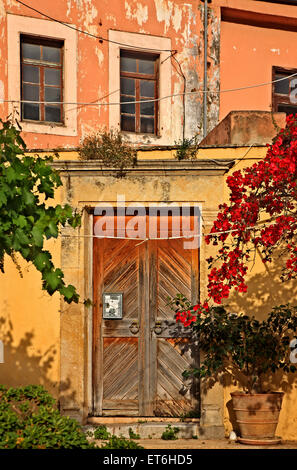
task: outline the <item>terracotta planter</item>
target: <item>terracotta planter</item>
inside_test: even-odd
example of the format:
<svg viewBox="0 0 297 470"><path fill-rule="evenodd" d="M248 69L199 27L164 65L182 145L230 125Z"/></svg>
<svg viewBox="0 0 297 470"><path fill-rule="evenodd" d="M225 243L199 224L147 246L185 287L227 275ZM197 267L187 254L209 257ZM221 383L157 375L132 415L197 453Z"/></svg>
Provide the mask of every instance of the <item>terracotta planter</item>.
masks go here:
<svg viewBox="0 0 297 470"><path fill-rule="evenodd" d="M272 439L275 437L275 433L280 413L284 392L275 392L263 394L246 394L238 392L233 393L231 393L234 411L242 439L254 439L258 440L263 439Z"/></svg>

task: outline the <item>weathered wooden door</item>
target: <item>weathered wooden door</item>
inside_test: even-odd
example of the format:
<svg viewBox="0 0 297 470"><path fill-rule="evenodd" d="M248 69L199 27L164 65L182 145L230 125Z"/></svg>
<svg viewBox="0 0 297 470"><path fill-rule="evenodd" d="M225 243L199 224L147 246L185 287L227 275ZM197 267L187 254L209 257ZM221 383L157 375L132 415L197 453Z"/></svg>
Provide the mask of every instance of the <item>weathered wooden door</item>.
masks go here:
<svg viewBox="0 0 297 470"><path fill-rule="evenodd" d="M198 399L198 386L193 380L187 381L181 376L184 370L193 366L197 356L196 345L191 343L186 331L174 321L172 310L167 305L167 297L180 292L195 301L198 296L198 250L184 250L183 240L152 240L139 244L139 240L94 239L94 302L93 341L93 390L94 414L108 416L180 416L197 407ZM123 292L123 318L115 320L102 319L102 294L109 293Z"/></svg>
<svg viewBox="0 0 297 470"><path fill-rule="evenodd" d="M197 300L198 296L198 250L190 250L184 249L184 240L180 239L170 240L150 241L148 245L150 264L150 322L152 326L150 342L151 385L151 395L153 399L153 414L159 416L180 416L197 408L198 394L199 390L197 381L185 380L182 375L184 370L194 367L198 357L197 345L190 341L189 330L183 328L174 321L172 309L168 305L168 296L173 297L178 293L184 294L188 299Z"/></svg>

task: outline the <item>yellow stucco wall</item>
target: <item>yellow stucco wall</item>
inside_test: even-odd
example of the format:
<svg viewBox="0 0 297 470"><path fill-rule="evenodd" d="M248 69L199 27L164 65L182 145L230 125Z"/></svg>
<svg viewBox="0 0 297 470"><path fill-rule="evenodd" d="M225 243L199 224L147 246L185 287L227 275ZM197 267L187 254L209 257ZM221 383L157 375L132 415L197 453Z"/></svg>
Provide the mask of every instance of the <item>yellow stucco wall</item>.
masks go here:
<svg viewBox="0 0 297 470"><path fill-rule="evenodd" d="M60 356L61 306L59 297L56 293L51 297L41 289L41 276L35 269L20 262L23 276L21 278L13 263L6 258L5 267L5 274L1 274L0 293L0 339L4 340L5 352L5 363L0 365L0 382L12 386L33 383L42 383L57 397L61 378L60 371L61 360ZM98 185L94 185L91 177L82 179L78 177L71 179L70 198L71 202L77 204L88 196L89 200L116 200L115 193L126 194L127 201L153 201L157 200L178 201L202 201L206 209L214 213L219 202L218 195L223 193L226 201L228 196L227 184L223 185L219 182L234 170L224 176L210 177L206 175L199 176L199 185L188 175L177 179L173 176L157 177L146 182L143 177L128 177L121 179L103 176L98 179ZM275 305L295 300L296 284L281 284L278 277L279 269L277 265L265 267L258 258L249 276L249 289L247 295L232 294L227 303L233 311L243 311L261 318ZM287 440L296 439L297 410L294 404L297 397L296 385L292 376L272 384L275 390L282 389L286 392L277 433ZM200 148L196 158L205 160L236 159L235 170L240 169L264 157L266 153L266 147L239 147L235 148ZM78 278L78 288L82 286L84 271L80 270L77 279L73 267L75 263L72 259L67 259L67 242L64 248L64 255L61 254L61 239L47 243L57 266L65 264L67 279L74 283ZM152 160L160 158L164 160L175 158L173 150L138 153L139 160L148 159ZM228 404L232 387L224 387L224 420L226 435L232 427L228 412ZM78 155L74 152L61 152L60 160L76 160ZM57 193L56 202L65 201L69 189L64 185L63 189ZM203 296L206 291L206 267L204 262L201 290ZM76 341L84 341L80 336L74 338L77 332L73 331L73 349ZM79 241L74 239L73 243L77 244L79 253ZM169 184L164 191L164 182ZM62 385L67 392L67 383ZM105 177L106 186L102 185ZM215 396L214 391L208 396Z"/></svg>
<svg viewBox="0 0 297 470"><path fill-rule="evenodd" d="M22 273L22 278L13 262L7 257L5 261L5 274L1 273L0 294L0 338L4 343L4 363L0 365L0 383L12 386L16 386L32 384L43 384L53 395L58 396L59 368L59 314L60 302L57 294L51 297L41 289L41 276L33 266L29 266L18 259ZM47 243L48 248L51 252L55 261L59 265L59 241Z"/></svg>

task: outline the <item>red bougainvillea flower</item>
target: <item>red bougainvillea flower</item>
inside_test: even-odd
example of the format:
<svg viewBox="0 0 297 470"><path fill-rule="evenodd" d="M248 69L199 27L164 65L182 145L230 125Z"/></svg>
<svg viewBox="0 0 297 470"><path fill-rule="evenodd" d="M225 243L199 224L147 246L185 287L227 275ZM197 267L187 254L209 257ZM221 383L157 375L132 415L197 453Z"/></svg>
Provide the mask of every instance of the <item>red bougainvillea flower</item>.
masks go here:
<svg viewBox="0 0 297 470"><path fill-rule="evenodd" d="M297 248L296 244L297 234L297 116L289 115L287 119L286 128L281 130L268 149L266 157L262 161L242 170L235 171L226 179L230 192L229 204L220 204L219 212L210 233L206 238L206 243L220 246L217 257L208 259L210 271L208 277L208 291L210 299L219 304L228 297L232 288L244 293L248 290L245 280L249 263L253 258L253 253L257 249L264 263L272 261L273 250L277 248L282 250L283 270L281 279L285 280L297 277Z"/></svg>
<svg viewBox="0 0 297 470"><path fill-rule="evenodd" d="M194 306L190 309L186 311L178 312L176 315L176 322L180 322L186 327L191 325L191 324L196 322L197 318L198 315L205 314L209 311L209 306L207 302L206 301L203 305L199 304L198 304Z"/></svg>

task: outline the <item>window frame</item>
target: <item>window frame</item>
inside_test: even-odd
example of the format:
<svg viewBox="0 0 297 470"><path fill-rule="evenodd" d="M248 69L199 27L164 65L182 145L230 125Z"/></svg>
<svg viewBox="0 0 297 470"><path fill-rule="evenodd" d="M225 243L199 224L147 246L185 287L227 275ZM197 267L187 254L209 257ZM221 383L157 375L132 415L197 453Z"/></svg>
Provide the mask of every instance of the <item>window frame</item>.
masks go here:
<svg viewBox="0 0 297 470"><path fill-rule="evenodd" d="M287 105L296 108L296 113L297 111L297 104L291 103L290 100L291 84L291 80L289 80L289 86L290 86L288 94L282 94L274 92L276 87L274 82L272 85L272 108L273 112L279 112L278 110L278 106L281 105ZM278 74L284 74L291 75L297 73L297 69L281 67L279 66L273 66L272 69L272 81L275 81ZM297 78L297 76L292 78L292 80Z"/></svg>
<svg viewBox="0 0 297 470"><path fill-rule="evenodd" d="M23 107L24 103L21 103L21 122L35 123L48 125L63 126L65 125L64 107L63 103L64 99L64 46L65 48L64 40L54 39L41 36L32 36L28 34L20 34L20 92L21 100L23 100L23 87L24 83L23 79L23 65L31 65L38 68L39 72L39 101L45 102L45 96L44 69L47 68L60 69L60 86L45 85L51 87L60 89L60 121L49 121L45 119L45 111L46 103L39 103L39 115L40 119L36 120L25 118L24 117ZM41 46L56 47L60 49L60 63L47 62L40 59L23 59L22 46L24 43L29 44L33 44ZM47 103L50 105L50 101ZM31 82L24 82L27 83Z"/></svg>
<svg viewBox="0 0 297 470"><path fill-rule="evenodd" d="M17 112L21 117L21 98L20 93L21 89L20 80L20 37L22 34L30 36L45 37L64 41L64 87L63 91L64 101L64 125L35 121L22 121L22 132L39 135L46 135L55 136L78 137L78 108L69 103L78 102L78 53L77 44L78 34L76 30L67 28L63 25L53 21L14 14L7 13L7 48L8 52L7 69L8 78L7 89L7 99L9 100L7 114Z"/></svg>
<svg viewBox="0 0 297 470"><path fill-rule="evenodd" d="M121 48L120 51L120 57L128 57L142 60L153 59L155 72L152 74L147 74L143 73L122 71L121 66L121 59L119 62L119 71L120 83L122 78L126 78L135 79L135 98L128 94L122 93L121 84L120 87L120 102L122 102L122 96L131 96L131 101L141 101L141 98L148 99L158 99L159 95L159 76L160 54L155 54L153 53ZM159 124L159 101L154 101L154 132L152 133L141 131L141 124L140 103L135 103L135 131L122 130L121 119L122 114L129 116L134 116L134 114L124 113L123 114L120 108L120 129L122 133L133 134L143 134L149 136L158 136ZM155 92L154 97L145 97L140 95L140 81L142 80L155 81Z"/></svg>

